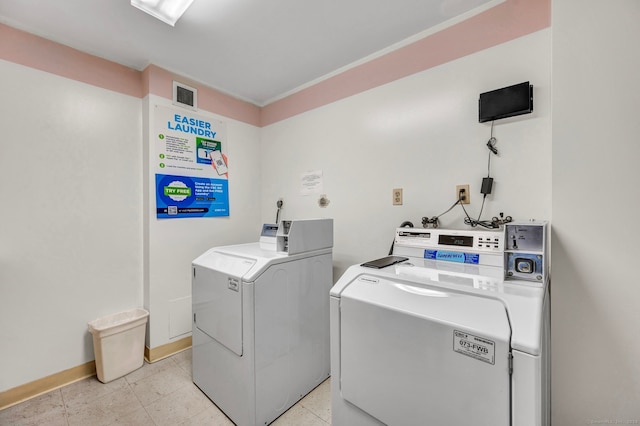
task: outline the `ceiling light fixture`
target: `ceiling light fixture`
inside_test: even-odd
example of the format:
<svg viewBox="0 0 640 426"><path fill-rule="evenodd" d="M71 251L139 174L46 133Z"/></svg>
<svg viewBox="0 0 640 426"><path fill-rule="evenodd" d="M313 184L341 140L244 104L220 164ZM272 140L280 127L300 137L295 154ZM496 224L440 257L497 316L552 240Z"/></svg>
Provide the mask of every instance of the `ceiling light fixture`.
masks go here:
<svg viewBox="0 0 640 426"><path fill-rule="evenodd" d="M191 4L194 0L131 0L131 5L168 24L174 26L177 21Z"/></svg>

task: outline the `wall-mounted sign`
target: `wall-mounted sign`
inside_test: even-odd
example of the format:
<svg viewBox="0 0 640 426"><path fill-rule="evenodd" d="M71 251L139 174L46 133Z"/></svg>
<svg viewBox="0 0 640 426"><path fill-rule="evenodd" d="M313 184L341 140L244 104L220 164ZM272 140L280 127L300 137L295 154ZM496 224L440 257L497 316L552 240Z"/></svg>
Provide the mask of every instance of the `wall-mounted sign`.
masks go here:
<svg viewBox="0 0 640 426"><path fill-rule="evenodd" d="M224 122L175 109L156 105L154 110L155 132L151 138L155 148L155 181L157 218L168 218L229 216L228 171L228 158L224 150L226 142L226 127Z"/></svg>
<svg viewBox="0 0 640 426"><path fill-rule="evenodd" d="M312 171L308 171L301 174L300 179L300 191L301 195L320 194L323 190L323 174L322 170L316 170Z"/></svg>

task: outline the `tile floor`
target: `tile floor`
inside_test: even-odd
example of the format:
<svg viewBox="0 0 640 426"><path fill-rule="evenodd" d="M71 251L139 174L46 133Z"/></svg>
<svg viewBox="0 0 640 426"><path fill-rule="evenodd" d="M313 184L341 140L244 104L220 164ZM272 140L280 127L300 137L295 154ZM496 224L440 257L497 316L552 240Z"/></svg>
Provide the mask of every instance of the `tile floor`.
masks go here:
<svg viewBox="0 0 640 426"><path fill-rule="evenodd" d="M192 382L191 369L191 350L189 349L155 363L148 364L124 377L105 384L98 381L96 377L88 378L0 411L0 425L20 426L25 425L67 426L84 425L98 426L103 425L234 425ZM329 378L273 422L274 426L325 426L331 423L330 389Z"/></svg>

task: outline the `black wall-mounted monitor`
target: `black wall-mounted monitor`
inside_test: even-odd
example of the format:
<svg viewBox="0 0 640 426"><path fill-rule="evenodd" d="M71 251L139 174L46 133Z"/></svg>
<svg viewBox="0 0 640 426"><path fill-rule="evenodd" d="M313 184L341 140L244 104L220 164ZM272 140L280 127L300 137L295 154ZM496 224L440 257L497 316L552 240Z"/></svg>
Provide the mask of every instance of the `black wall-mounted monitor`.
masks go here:
<svg viewBox="0 0 640 426"><path fill-rule="evenodd" d="M528 81L522 83L487 92L480 94L479 103L479 122L486 122L533 112L533 87Z"/></svg>

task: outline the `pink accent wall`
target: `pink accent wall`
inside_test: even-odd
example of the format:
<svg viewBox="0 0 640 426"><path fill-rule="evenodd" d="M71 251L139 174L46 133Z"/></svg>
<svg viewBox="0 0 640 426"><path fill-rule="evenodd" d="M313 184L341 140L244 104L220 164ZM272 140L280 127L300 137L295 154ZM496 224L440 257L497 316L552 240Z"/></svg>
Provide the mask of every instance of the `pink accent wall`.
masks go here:
<svg viewBox="0 0 640 426"><path fill-rule="evenodd" d="M5 25L0 23L0 59L8 61L99 87L139 98L143 97L140 72L101 58L84 53L66 46Z"/></svg>
<svg viewBox="0 0 640 426"><path fill-rule="evenodd" d="M258 126L260 122L260 108L189 80L153 65L148 66L144 71L135 70L23 31L0 23L0 59L29 67L74 80L135 97L142 98L150 93L172 100L172 81L175 79L198 89L198 103L199 108L253 125Z"/></svg>
<svg viewBox="0 0 640 426"><path fill-rule="evenodd" d="M262 108L261 126L265 126L399 79L514 39L551 26L551 0L508 0L473 17L390 53L344 72L268 105Z"/></svg>
<svg viewBox="0 0 640 426"><path fill-rule="evenodd" d="M265 126L419 72L543 29L551 26L551 0L507 0L497 6L409 45L351 69L261 108L184 78L151 64L142 72L76 50L58 43L0 24L0 59L5 60L110 90L141 98L150 93L172 100L172 80L176 80L198 89L198 107L205 110L256 126Z"/></svg>
<svg viewBox="0 0 640 426"><path fill-rule="evenodd" d="M198 89L198 93L197 100L199 109L203 109L230 118L235 119L256 126L260 126L260 119L261 111L260 107L254 105L244 101L239 100L230 96L187 79L177 74L172 73L154 65L149 65L143 72L143 80L147 86L145 86L145 92L166 98L172 99L173 81L174 80Z"/></svg>

